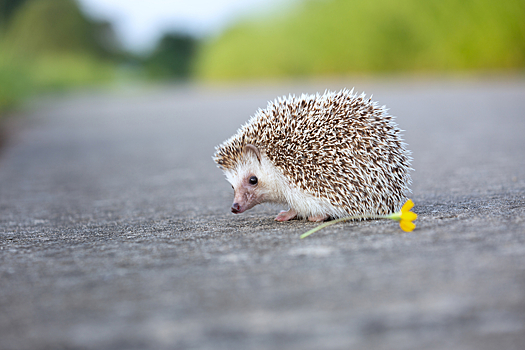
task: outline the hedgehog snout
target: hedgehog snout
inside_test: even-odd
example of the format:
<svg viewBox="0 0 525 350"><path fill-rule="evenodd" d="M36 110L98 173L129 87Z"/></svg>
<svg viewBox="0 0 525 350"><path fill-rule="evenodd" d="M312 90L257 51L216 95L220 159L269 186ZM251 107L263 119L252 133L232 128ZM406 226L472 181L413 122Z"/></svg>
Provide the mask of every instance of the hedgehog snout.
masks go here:
<svg viewBox="0 0 525 350"><path fill-rule="evenodd" d="M246 180L246 183L244 183L234 189L234 196L233 203L231 207L231 212L237 214L242 213L250 209L256 205L264 201L264 197L260 194L259 188L252 184L249 184Z"/></svg>
<svg viewBox="0 0 525 350"><path fill-rule="evenodd" d="M240 203L233 203L231 207L231 211L236 214L240 212L241 208L239 204Z"/></svg>

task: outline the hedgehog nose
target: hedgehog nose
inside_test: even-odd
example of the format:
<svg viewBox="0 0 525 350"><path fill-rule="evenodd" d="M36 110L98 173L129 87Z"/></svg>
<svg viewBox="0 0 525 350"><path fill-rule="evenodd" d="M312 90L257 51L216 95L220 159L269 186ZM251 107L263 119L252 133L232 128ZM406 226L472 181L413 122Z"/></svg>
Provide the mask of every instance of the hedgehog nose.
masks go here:
<svg viewBox="0 0 525 350"><path fill-rule="evenodd" d="M240 210L240 205L237 203L233 203L231 207L232 214L233 213L238 213Z"/></svg>

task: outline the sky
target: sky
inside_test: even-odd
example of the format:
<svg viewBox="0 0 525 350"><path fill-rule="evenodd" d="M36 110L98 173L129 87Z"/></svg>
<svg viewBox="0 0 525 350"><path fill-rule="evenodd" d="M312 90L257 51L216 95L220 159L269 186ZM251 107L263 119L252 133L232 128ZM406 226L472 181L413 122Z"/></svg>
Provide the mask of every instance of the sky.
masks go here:
<svg viewBox="0 0 525 350"><path fill-rule="evenodd" d="M146 51L152 48L163 33L170 31L180 31L202 37L203 36L218 34L236 19L246 15L253 15L283 0L274 0L79 0L80 5L87 14L94 18L108 20L112 23L118 37L126 48L135 51Z"/></svg>

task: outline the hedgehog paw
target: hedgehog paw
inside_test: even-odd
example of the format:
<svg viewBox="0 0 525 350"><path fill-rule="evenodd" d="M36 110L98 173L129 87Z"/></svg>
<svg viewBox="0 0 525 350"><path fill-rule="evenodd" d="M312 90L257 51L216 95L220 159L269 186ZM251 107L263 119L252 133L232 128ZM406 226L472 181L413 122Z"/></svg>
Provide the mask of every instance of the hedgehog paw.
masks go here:
<svg viewBox="0 0 525 350"><path fill-rule="evenodd" d="M309 221L314 222L321 222L325 221L329 219L329 215L317 215L315 216L309 216L308 219Z"/></svg>
<svg viewBox="0 0 525 350"><path fill-rule="evenodd" d="M275 219L275 221L287 221L292 219L296 217L297 216L297 212L295 210L291 209L287 211L281 211L277 216Z"/></svg>

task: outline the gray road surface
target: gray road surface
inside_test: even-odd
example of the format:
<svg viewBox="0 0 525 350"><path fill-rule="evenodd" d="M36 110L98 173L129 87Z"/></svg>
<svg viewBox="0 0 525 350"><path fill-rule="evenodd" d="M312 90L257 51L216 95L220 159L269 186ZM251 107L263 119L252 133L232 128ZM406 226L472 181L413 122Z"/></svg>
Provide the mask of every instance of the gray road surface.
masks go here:
<svg viewBox="0 0 525 350"><path fill-rule="evenodd" d="M0 154L0 349L525 349L525 80L486 79L479 81L348 81L256 86L177 87L82 94L36 103L17 124L16 131ZM419 217L416 231L404 234L394 222L376 221L338 224L300 241L299 235L316 225L305 221L278 223L272 219L281 208L262 206L237 217L230 213L232 190L210 158L216 145L228 137L259 108L278 95L338 89L346 86L370 93L397 116L414 156L413 197Z"/></svg>

